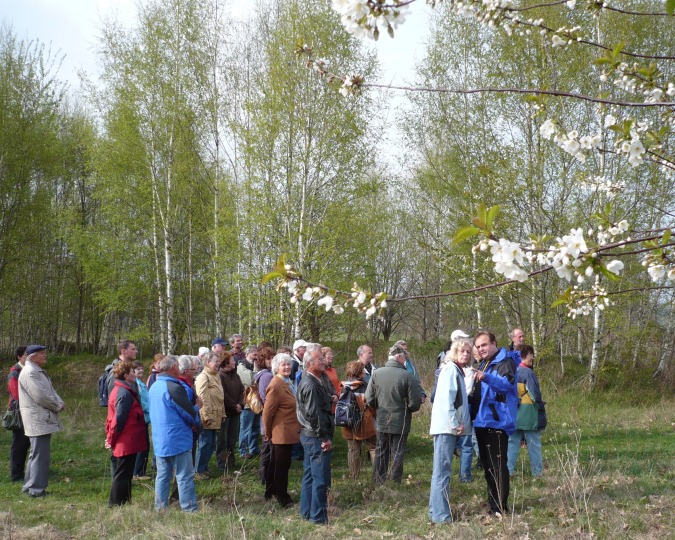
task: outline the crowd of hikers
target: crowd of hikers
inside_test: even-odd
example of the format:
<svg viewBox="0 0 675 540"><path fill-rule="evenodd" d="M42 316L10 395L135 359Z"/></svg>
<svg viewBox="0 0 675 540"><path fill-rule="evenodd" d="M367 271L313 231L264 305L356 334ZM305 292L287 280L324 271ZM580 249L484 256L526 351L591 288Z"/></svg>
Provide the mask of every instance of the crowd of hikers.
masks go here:
<svg viewBox="0 0 675 540"><path fill-rule="evenodd" d="M383 366L375 367L371 346L358 346L356 359L346 364L345 378L341 378L333 366L333 350L301 339L278 349L266 342L244 348L242 335L234 335L228 340L218 337L207 347L201 347L196 356L156 354L147 379L135 345L130 339L118 342L118 356L105 369L98 382L99 403L107 408L104 445L110 450L112 479L108 503L112 507L131 502L133 481L154 481L156 510L166 509L176 499L186 513L199 510L195 482L209 479L212 457L221 474L236 474L238 460L257 460L259 481L265 486L265 500L275 499L285 509L296 505L289 492L289 472L293 459L304 462L298 511L303 518L318 524L328 523L328 494L331 483L331 462L335 427L339 427L346 442L349 478L358 480L364 460L372 464L372 484L401 483L412 416L428 398L405 341L398 341L389 349ZM510 334L511 346L499 349L495 335L481 330L472 338L461 330L454 331L445 349L438 357L433 388L429 394L431 405L430 432L434 450L429 500L429 518L434 523L451 522L450 485L453 455L460 459L459 482L472 482L472 471L482 467L487 485L489 512L500 517L508 511L509 479L515 472L520 448L528 448L532 477L540 477L543 471L540 432L546 425L545 405L534 369L534 349L525 342L523 330L516 328ZM31 497L47 496L51 435L61 429L59 414L66 407L43 368L47 361L46 346L32 345L15 349L16 363L8 374L9 405L2 424L12 431L10 471L12 481L22 482L22 491Z"/></svg>

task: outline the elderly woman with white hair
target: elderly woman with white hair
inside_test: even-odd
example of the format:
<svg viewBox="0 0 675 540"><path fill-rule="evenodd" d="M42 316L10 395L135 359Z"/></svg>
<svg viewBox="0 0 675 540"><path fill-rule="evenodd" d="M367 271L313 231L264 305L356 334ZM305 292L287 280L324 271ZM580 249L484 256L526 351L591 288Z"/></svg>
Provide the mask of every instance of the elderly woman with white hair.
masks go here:
<svg viewBox="0 0 675 540"><path fill-rule="evenodd" d="M266 486L265 497L267 501L274 495L281 507L288 507L294 504L288 492L288 474L291 464L292 445L300 441L300 427L296 412L296 389L290 378L292 367L292 359L289 354L282 353L276 355L272 360L271 370L274 377L267 387L265 404L263 411L263 423L266 437L271 441L271 456L266 471Z"/></svg>

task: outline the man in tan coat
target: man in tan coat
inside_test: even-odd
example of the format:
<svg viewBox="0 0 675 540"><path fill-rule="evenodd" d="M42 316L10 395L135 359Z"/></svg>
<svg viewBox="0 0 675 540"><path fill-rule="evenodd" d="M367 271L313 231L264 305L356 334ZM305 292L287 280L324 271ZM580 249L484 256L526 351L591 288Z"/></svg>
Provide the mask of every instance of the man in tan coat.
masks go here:
<svg viewBox="0 0 675 540"><path fill-rule="evenodd" d="M24 367L19 376L19 395L20 409L26 435L30 440L31 450L27 465L22 491L32 497L44 497L47 493L51 434L61 430L58 413L66 408L63 401L54 389L49 378L43 368L47 361L46 347L41 345L30 345L26 350L27 358Z"/></svg>

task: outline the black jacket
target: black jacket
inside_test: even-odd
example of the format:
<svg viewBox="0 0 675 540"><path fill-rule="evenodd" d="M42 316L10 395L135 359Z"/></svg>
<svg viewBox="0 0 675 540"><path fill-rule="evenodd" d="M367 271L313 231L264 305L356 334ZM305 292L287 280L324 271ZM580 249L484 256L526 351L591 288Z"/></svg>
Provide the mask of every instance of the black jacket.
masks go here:
<svg viewBox="0 0 675 540"><path fill-rule="evenodd" d="M302 427L301 434L310 437L317 437L323 440L332 439L334 431L334 419L332 413L332 399L321 380L306 371L302 377L298 386L296 398L297 406L297 418Z"/></svg>

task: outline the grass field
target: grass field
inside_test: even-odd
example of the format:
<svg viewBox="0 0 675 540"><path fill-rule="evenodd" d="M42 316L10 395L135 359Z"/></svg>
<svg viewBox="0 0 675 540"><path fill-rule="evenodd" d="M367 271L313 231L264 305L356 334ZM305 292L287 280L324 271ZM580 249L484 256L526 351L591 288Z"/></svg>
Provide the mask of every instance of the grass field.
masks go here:
<svg viewBox="0 0 675 540"><path fill-rule="evenodd" d="M183 514L178 507L162 514L153 512L153 481L135 484L132 504L119 509L108 509L107 500L110 482L109 454L103 449L105 410L97 405L96 380L106 360L80 357L74 359L50 358L47 369L68 410L62 415L64 430L53 437L49 497L35 500L21 494L19 484L9 482L8 461L11 433L0 432L0 454L4 469L0 479L0 538L18 540L30 539L109 538L113 539L346 538L514 538L582 538L675 539L675 399L672 388L658 387L645 376L644 381L610 380L606 374L601 392L589 394L579 388L583 367L571 365L564 378L550 365L539 370L550 423L542 438L545 469L542 480L531 479L527 451L521 451L517 474L512 478L510 504L513 510L503 521L485 514L486 485L481 471L474 471L474 481L467 485L458 483L458 460L454 460L451 500L455 523L432 527L427 516L433 445L428 433L430 408L426 403L415 417L404 472L406 479L401 486L372 487L368 468L356 483L348 479L346 444L337 432L333 460L333 484L330 499L331 525L322 527L307 523L297 515L298 506L285 510L263 499L263 488L257 480L257 460L239 461L240 473L197 483L200 511L197 515ZM298 501L301 463L293 462L289 484L292 497ZM211 474L218 473L213 460Z"/></svg>

